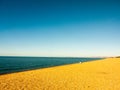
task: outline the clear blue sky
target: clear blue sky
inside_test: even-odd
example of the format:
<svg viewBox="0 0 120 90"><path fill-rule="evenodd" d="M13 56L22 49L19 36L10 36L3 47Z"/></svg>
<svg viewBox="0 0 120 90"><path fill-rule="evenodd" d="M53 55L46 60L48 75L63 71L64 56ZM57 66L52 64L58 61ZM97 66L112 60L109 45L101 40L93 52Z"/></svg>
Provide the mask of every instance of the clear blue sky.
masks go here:
<svg viewBox="0 0 120 90"><path fill-rule="evenodd" d="M120 1L118 0L0 0L0 54L1 56L5 55L20 56L68 56L74 57L93 56L115 56L120 55Z"/></svg>

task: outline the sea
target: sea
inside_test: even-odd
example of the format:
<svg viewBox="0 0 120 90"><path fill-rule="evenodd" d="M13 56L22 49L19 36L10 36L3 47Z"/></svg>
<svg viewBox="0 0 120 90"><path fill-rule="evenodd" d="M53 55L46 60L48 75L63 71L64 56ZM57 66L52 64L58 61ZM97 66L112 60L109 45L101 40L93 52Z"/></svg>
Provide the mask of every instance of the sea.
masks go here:
<svg viewBox="0 0 120 90"><path fill-rule="evenodd" d="M38 69L46 68L51 67L63 65L77 63L81 63L89 61L97 60L104 59L102 58L86 58L70 57L26 57L10 56L0 56L0 74L4 74L17 72L29 70Z"/></svg>

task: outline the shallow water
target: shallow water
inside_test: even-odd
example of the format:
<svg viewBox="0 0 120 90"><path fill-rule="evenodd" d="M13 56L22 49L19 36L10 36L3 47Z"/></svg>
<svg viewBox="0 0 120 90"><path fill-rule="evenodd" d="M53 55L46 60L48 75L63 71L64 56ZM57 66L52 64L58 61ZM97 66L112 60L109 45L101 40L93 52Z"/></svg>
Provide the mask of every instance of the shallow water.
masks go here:
<svg viewBox="0 0 120 90"><path fill-rule="evenodd" d="M15 57L1 56L0 59L0 74L3 74L15 72L27 70L44 68L54 66L69 64L83 62L94 60L98 60L103 58L76 58L60 57Z"/></svg>

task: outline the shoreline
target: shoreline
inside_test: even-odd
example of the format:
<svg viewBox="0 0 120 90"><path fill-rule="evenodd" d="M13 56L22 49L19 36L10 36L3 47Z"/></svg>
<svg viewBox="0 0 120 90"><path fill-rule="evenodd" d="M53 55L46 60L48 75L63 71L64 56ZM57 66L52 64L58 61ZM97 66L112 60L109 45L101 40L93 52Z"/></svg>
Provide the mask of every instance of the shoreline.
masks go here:
<svg viewBox="0 0 120 90"><path fill-rule="evenodd" d="M61 66L66 65L73 64L81 62L84 62L96 60L100 60L103 58L61 58L63 57L59 58L55 58L47 57L48 58L42 57L31 57L33 58L29 57L0 57L0 75L5 74L20 72L32 70L47 68L52 67Z"/></svg>
<svg viewBox="0 0 120 90"><path fill-rule="evenodd" d="M120 67L120 58L107 58L107 59L91 61L82 63L83 64L79 63L66 65L53 67L46 68L33 70L20 72L8 74L0 75L0 90L99 90L97 89L104 90L119 90L120 88L120 71L118 70Z"/></svg>

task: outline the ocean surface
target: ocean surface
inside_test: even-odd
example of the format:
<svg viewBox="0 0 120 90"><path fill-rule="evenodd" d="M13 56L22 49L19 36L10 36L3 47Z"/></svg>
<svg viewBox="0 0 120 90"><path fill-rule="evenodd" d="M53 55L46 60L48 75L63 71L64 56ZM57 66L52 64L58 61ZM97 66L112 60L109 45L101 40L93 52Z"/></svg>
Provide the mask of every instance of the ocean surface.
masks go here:
<svg viewBox="0 0 120 90"><path fill-rule="evenodd" d="M62 65L76 63L84 62L89 61L103 59L101 58L73 58L69 57L71 58L67 57L12 57L4 56L0 56L0 74L3 74L16 72L28 70L44 68L49 67Z"/></svg>

